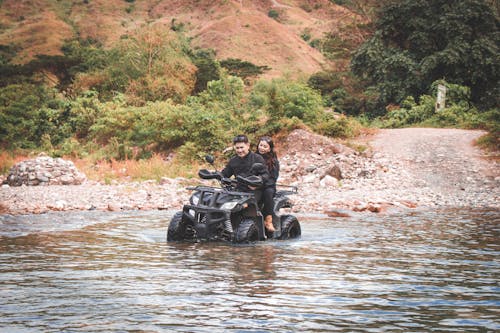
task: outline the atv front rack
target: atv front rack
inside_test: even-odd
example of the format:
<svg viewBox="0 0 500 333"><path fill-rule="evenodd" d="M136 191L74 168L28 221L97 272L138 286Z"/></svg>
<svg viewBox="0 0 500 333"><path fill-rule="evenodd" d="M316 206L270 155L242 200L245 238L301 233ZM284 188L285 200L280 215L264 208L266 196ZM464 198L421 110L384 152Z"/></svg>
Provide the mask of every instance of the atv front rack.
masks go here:
<svg viewBox="0 0 500 333"><path fill-rule="evenodd" d="M234 195L246 196L250 197L255 195L251 192L244 192L225 189L226 188L208 186L204 185L196 185L198 186L194 186L186 187L187 190L198 191L202 192L217 193L224 193Z"/></svg>
<svg viewBox="0 0 500 333"><path fill-rule="evenodd" d="M298 192L298 188L297 186L278 184L276 184L277 189L276 194L277 195L283 196L284 195L290 195L297 194Z"/></svg>

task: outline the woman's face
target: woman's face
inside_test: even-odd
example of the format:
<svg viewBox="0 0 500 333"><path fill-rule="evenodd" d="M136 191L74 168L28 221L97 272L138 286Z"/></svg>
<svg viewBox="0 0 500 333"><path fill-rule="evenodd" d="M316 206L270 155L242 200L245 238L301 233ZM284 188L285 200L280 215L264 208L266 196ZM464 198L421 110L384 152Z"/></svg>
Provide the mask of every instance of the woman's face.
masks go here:
<svg viewBox="0 0 500 333"><path fill-rule="evenodd" d="M259 153L263 154L268 153L270 152L271 148L268 142L267 142L263 140L259 142L258 149Z"/></svg>

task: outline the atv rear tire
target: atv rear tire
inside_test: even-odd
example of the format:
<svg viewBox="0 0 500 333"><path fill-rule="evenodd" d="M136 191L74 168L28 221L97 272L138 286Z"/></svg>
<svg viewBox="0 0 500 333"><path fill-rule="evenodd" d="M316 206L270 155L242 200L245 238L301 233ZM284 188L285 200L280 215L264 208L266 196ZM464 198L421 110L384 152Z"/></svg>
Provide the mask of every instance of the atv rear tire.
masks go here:
<svg viewBox="0 0 500 333"><path fill-rule="evenodd" d="M237 229L235 233L234 243L244 243L255 242L259 240L259 234L257 226L255 222L251 219L243 219Z"/></svg>
<svg viewBox="0 0 500 333"><path fill-rule="evenodd" d="M301 236L301 229L300 224L296 217L292 215L284 215L282 216L281 217L281 236L278 238L282 240L297 238Z"/></svg>
<svg viewBox="0 0 500 333"><path fill-rule="evenodd" d="M167 237L167 241L179 241L184 240L185 233L186 229L186 224L182 221L182 217L183 213L181 212L176 212L172 218L168 227Z"/></svg>

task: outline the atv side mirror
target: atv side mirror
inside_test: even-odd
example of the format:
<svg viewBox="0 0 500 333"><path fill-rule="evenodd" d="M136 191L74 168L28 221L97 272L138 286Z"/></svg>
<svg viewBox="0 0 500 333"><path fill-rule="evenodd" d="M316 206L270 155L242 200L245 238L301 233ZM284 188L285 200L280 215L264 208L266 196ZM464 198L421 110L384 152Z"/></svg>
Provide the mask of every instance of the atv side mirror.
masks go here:
<svg viewBox="0 0 500 333"><path fill-rule="evenodd" d="M208 164L213 164L215 160L213 156L214 155L206 155L205 158L206 162L210 163Z"/></svg>

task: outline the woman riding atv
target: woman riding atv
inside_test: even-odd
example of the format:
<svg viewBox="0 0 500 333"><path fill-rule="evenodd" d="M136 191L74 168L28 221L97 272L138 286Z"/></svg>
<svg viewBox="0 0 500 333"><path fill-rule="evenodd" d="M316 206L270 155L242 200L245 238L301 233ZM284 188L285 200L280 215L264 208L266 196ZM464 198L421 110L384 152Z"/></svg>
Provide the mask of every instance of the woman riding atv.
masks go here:
<svg viewBox="0 0 500 333"><path fill-rule="evenodd" d="M272 217L274 206L274 197L276 193L276 185L279 174L280 165L276 154L274 150L274 144L271 137L267 136L262 136L259 140L256 153L260 155L264 158L267 169L269 173L269 177L263 176L264 184L262 191L262 199L264 204L262 210L265 220L266 225L269 225L273 228L266 228L271 232L275 232L272 222Z"/></svg>
<svg viewBox="0 0 500 333"><path fill-rule="evenodd" d="M231 158L224 169L221 172L224 177L229 178L232 176L238 176L247 177L253 175L261 176L265 184L270 178L267 168L251 168L256 164L265 166L265 159L260 155L250 151L250 143L248 137L245 135L237 135L233 140L233 145L236 155ZM260 202L262 197L262 189L249 186L239 183L237 189L241 191L248 192L253 191L257 202ZM273 226L272 219L265 219L265 227L270 233L275 231Z"/></svg>

